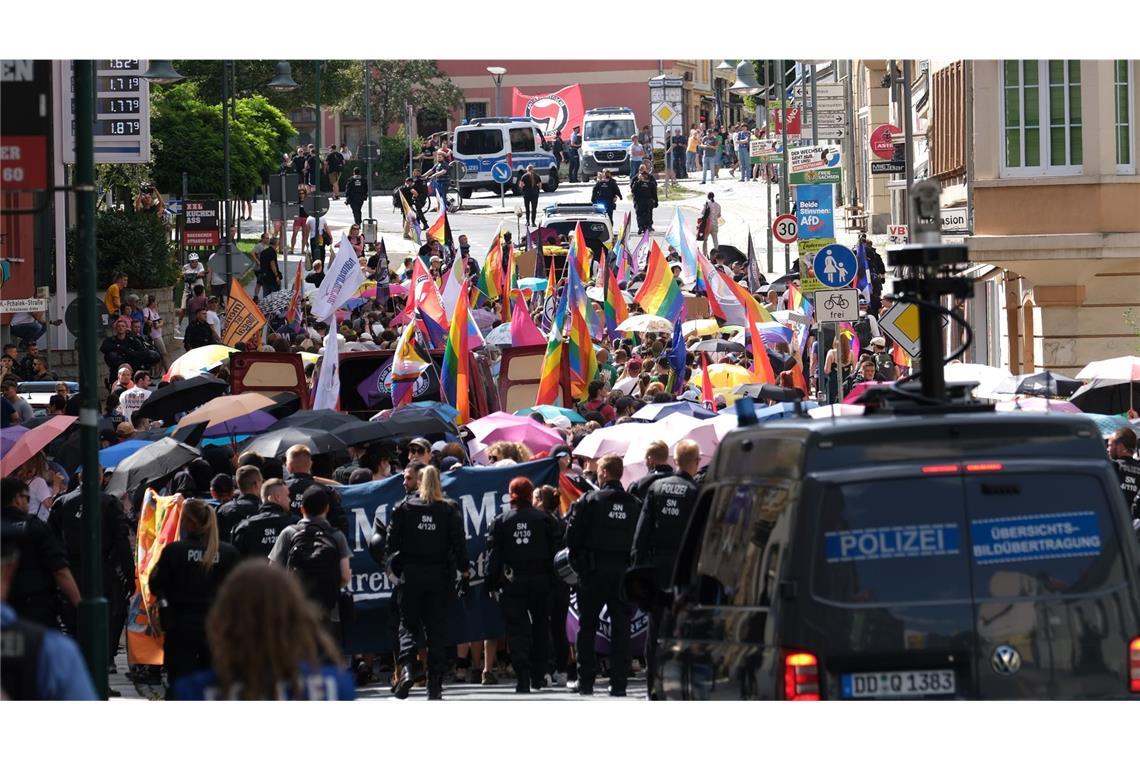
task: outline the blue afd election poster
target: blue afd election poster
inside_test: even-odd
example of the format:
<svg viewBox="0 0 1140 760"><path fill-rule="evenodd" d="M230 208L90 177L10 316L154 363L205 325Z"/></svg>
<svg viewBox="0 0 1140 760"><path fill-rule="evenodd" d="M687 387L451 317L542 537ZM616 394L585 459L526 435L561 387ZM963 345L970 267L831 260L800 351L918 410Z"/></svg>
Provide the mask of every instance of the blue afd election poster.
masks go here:
<svg viewBox="0 0 1140 760"><path fill-rule="evenodd" d="M463 519L472 574L470 593L452 604L449 614L449 644L501 637L505 630L501 610L484 589L487 567L486 539L493 519L509 509L507 487L512 478L528 477L536 485L558 485L558 471L555 459L547 458L510 467L465 467L442 475L442 485L447 497L458 503ZM391 650L397 637L397 620L389 610L394 587L392 580L372 558L368 550L375 514L381 510L385 526L395 504L405 497L401 473L383 480L338 488L342 503L349 517L348 543L352 551L350 588L355 601L355 620L345 626L346 653L372 653Z"/></svg>
<svg viewBox="0 0 1140 760"><path fill-rule="evenodd" d="M795 187L796 211L798 226L798 236L800 240L811 239L834 238L834 212L833 200L834 186L829 184L820 185L803 185Z"/></svg>

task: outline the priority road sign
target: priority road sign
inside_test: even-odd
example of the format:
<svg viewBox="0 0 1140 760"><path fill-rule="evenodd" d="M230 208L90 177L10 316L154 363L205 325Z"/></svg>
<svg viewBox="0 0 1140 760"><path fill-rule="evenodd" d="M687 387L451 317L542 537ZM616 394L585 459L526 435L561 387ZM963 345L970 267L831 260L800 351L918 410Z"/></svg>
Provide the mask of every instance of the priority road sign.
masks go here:
<svg viewBox="0 0 1140 760"><path fill-rule="evenodd" d="M798 238L798 222L796 217L791 214L782 214L777 216L773 223L773 236L779 243L786 244L794 243Z"/></svg>
<svg viewBox="0 0 1140 760"><path fill-rule="evenodd" d="M853 283L857 275L857 260L855 254L847 247L837 244L827 246L816 253L813 262L813 268L816 278L828 288L833 289L839 289L848 287Z"/></svg>
<svg viewBox="0 0 1140 760"><path fill-rule="evenodd" d="M499 184L506 184L511 180L512 174L511 166L505 161L499 161L492 165L491 170L492 179Z"/></svg>
<svg viewBox="0 0 1140 760"><path fill-rule="evenodd" d="M920 345L919 310L918 306L912 303L904 303L898 302L879 319L879 325L882 330L897 343L911 356L917 359L920 355Z"/></svg>

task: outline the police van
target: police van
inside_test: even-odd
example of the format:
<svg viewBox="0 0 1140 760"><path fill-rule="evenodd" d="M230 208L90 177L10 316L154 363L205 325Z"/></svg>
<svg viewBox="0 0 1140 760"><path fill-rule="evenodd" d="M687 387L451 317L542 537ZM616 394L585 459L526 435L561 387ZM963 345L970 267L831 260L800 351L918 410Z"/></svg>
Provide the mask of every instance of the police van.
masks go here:
<svg viewBox="0 0 1140 760"><path fill-rule="evenodd" d="M516 181L529 165L534 165L536 172L546 179L542 186L544 191L553 192L559 184L557 162L541 131L540 125L529 118L517 117L490 117L476 119L455 129L453 151L454 160L461 163L465 170L458 182L462 198L469 198L474 190L499 190L499 183L492 177L492 168L496 163L509 160L512 167L513 177L507 189L517 193Z"/></svg>
<svg viewBox="0 0 1140 760"><path fill-rule="evenodd" d="M634 110L624 107L608 107L586 110L582 124L582 146L580 160L580 172L585 182L604 169L609 169L612 174L628 175L630 170L629 155L633 135L638 132Z"/></svg>

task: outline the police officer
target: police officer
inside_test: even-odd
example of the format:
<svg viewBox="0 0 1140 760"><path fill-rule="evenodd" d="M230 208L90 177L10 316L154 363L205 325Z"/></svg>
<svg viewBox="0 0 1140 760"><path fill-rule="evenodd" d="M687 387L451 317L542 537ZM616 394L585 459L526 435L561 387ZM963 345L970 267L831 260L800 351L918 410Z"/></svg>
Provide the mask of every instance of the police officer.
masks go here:
<svg viewBox="0 0 1140 760"><path fill-rule="evenodd" d="M298 522L298 518L291 513L288 487L282 479L274 478L263 483L260 490L261 504L255 514L242 520L232 531L232 543L243 558L256 557L267 558L275 545L278 537L285 528Z"/></svg>
<svg viewBox="0 0 1140 760"><path fill-rule="evenodd" d="M213 509L202 499L187 499L183 505L179 540L165 546L150 576L150 589L159 600L160 620L164 635L164 663L168 676L167 699L172 698L174 681L210 666L210 656L205 633L205 619L219 587L226 576L241 559L233 545L219 541L216 517Z"/></svg>
<svg viewBox="0 0 1140 760"><path fill-rule="evenodd" d="M422 626L425 630L428 664L428 699L441 699L443 677L446 666L446 633L448 604L454 598L456 570L462 575L461 587L464 592L470 576L462 518L455 502L446 499L441 487L439 471L435 466L426 466L420 472L418 493L403 500L393 508L387 532L387 550L392 562L391 570L401 580L397 592L400 614L400 676L394 695L401 700L407 697L414 683L413 667L417 656L416 634Z"/></svg>
<svg viewBox="0 0 1140 760"><path fill-rule="evenodd" d="M1106 444L1108 457L1113 461L1125 500L1131 510L1133 519L1140 519L1140 461L1135 458L1137 443L1137 433L1129 427L1121 427L1110 436Z"/></svg>
<svg viewBox="0 0 1140 760"><path fill-rule="evenodd" d="M362 221L362 207L369 194L368 182L361 175L361 167L354 167L352 177L347 181L345 192L346 204L350 206L352 210L355 224L360 225Z"/></svg>
<svg viewBox="0 0 1140 760"><path fill-rule="evenodd" d="M634 566L652 564L655 569L657 586L663 590L669 587L674 562L699 489L694 477L700 466L700 446L692 439L682 439L674 448L674 458L678 466L678 472L658 479L648 487L634 535L632 550L632 562ZM654 688L656 675L655 661L657 633L664 607L656 603L649 610L649 628L646 643L647 680L650 699L655 698Z"/></svg>
<svg viewBox="0 0 1140 760"><path fill-rule="evenodd" d="M598 461L600 489L583 496L572 505L566 543L580 579L578 593L579 629L576 642L578 657L578 680L566 685L584 696L592 693L597 670L595 643L601 609L604 605L608 610L611 625L610 696L625 696L630 660L630 630L632 607L619 596L621 580L628 566L630 548L641 505L625 491L620 481L623 470L621 457L605 456Z"/></svg>
<svg viewBox="0 0 1140 760"><path fill-rule="evenodd" d="M21 560L12 580L9 602L21 618L48 628L57 628L59 611L57 588L74 608L80 603L80 593L70 569L65 550L45 523L29 513L29 489L20 478L6 477L0 481L0 515L8 535L14 536L21 547Z"/></svg>
<svg viewBox="0 0 1140 760"><path fill-rule="evenodd" d="M646 450L645 462L649 470L648 474L631 484L628 490L631 495L640 502L644 500L649 487L658 480L673 474L673 468L668 463L669 453L667 444L663 441L659 440L651 442Z"/></svg>
<svg viewBox="0 0 1140 760"><path fill-rule="evenodd" d="M505 619L508 644L517 678L516 693L528 693L543 686L547 657L550 595L552 583L553 561L561 536L561 527L553 515L535 508L533 504L534 486L526 477L516 477L508 484L511 511L498 516L491 525L488 538L489 564L487 587L490 592L501 592L501 604Z"/></svg>
<svg viewBox="0 0 1140 760"><path fill-rule="evenodd" d="M578 176L580 161L580 153L582 146L582 137L580 131L580 127L576 125L573 128L569 141L569 145L567 150L568 158L568 181L572 183L578 182Z"/></svg>
<svg viewBox="0 0 1140 760"><path fill-rule="evenodd" d="M262 474L256 466L245 465L238 468L236 475L236 485L241 494L218 506L217 513L219 536L226 541L232 541L234 530L239 523L257 513L260 503L260 493L262 486Z"/></svg>
<svg viewBox="0 0 1140 760"><path fill-rule="evenodd" d="M284 480L289 489L291 512L299 518L301 514L301 505L303 494L311 485L323 486L330 496L330 505L326 518L331 525L345 535L349 535L347 515L342 506L339 493L328 485L328 481L317 480L311 473L312 465L312 456L309 448L301 443L289 448L286 453L286 470L289 476Z"/></svg>

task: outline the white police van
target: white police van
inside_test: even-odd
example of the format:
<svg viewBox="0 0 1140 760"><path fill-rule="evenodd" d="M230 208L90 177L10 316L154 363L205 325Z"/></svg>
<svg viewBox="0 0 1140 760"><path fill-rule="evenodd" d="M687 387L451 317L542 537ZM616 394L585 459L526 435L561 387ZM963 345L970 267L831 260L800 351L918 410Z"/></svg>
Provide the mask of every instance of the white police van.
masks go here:
<svg viewBox="0 0 1140 760"><path fill-rule="evenodd" d="M543 191L552 192L557 188L559 180L556 160L537 123L530 118L514 117L490 117L476 119L455 129L453 152L454 159L462 164L465 170L458 181L461 196L468 199L474 190L484 189L498 191L499 185L492 176L492 166L501 161L506 161L509 154L515 180L523 173L528 165L534 165L536 171L544 178ZM512 180L511 190L517 193L517 187Z"/></svg>
<svg viewBox="0 0 1140 760"><path fill-rule="evenodd" d="M629 155L633 135L638 132L634 110L624 107L606 107L587 110L583 118L580 170L583 180L587 181L604 169L609 169L612 174L628 175L630 170Z"/></svg>

